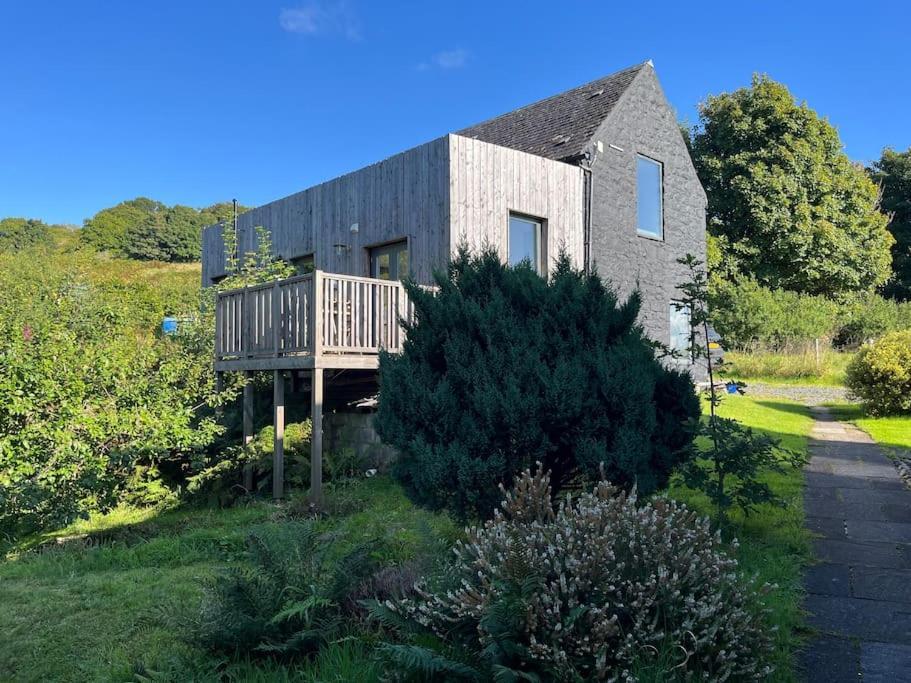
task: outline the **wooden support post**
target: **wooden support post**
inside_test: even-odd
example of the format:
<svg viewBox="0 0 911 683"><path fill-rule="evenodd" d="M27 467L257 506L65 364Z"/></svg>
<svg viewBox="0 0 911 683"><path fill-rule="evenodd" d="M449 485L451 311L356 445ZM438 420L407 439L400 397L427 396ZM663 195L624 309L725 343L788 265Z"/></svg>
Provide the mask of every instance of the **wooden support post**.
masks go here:
<svg viewBox="0 0 911 683"><path fill-rule="evenodd" d="M215 392L219 397L219 401L224 389L224 373L220 371L215 371ZM224 410L223 406L219 403L216 407L215 412L216 420L219 424L223 421Z"/></svg>
<svg viewBox="0 0 911 683"><path fill-rule="evenodd" d="M284 433L285 409L284 386L284 373L280 370L274 370L274 448L273 471L273 499L278 500L283 499L284 465Z"/></svg>
<svg viewBox="0 0 911 683"><path fill-rule="evenodd" d="M254 407L253 372L248 370L244 372L243 397L243 444L246 449L253 440L253 419ZM243 485L247 492L252 492L253 486L253 466L251 462L244 465L243 476Z"/></svg>
<svg viewBox="0 0 911 683"><path fill-rule="evenodd" d="M312 370L311 391L311 420L312 424L311 441L311 479L310 502L318 506L322 504L322 436L323 378L323 369L317 367Z"/></svg>

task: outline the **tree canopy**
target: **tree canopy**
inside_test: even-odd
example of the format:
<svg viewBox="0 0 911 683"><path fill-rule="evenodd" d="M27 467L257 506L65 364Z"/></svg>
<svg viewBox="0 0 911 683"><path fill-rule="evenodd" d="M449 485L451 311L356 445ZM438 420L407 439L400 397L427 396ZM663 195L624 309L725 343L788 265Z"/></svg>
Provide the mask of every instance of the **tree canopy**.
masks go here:
<svg viewBox="0 0 911 683"><path fill-rule="evenodd" d="M888 218L878 210L878 189L868 175L845 156L836 129L804 103L798 104L785 86L764 76L755 76L751 87L711 97L700 106L700 123L692 140L694 162L708 196L708 229L719 241L727 269L754 276L760 284L813 294L831 295L872 289L889 279L892 238L886 228Z"/></svg>
<svg viewBox="0 0 911 683"><path fill-rule="evenodd" d="M889 229L895 241L892 248L893 266L893 278L884 287L884 295L903 300L911 300L911 147L902 153L891 149L884 150L881 159L873 164L871 171L874 181L880 185L882 194L882 209L890 218Z"/></svg>
<svg viewBox="0 0 911 683"><path fill-rule="evenodd" d="M180 262L200 260L200 232L204 227L230 218L234 209L230 202L222 202L200 209L179 205L170 206L142 196L102 210L86 220L81 235L83 242L100 251L107 251L116 256L124 256L136 259ZM246 211L246 207L238 205L238 212Z"/></svg>
<svg viewBox="0 0 911 683"><path fill-rule="evenodd" d="M49 226L40 220L12 217L0 219L0 251L6 251L19 250L49 242L50 238Z"/></svg>

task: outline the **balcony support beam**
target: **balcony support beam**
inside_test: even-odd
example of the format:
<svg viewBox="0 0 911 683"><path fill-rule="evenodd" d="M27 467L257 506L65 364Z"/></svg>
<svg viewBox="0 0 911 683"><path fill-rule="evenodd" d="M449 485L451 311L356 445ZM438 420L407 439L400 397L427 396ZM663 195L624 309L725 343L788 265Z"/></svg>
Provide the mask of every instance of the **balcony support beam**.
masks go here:
<svg viewBox="0 0 911 683"><path fill-rule="evenodd" d="M273 412L274 432L273 477L273 499L278 500L283 499L284 469L284 441L285 419L285 396L284 385L285 381L284 372L276 369L273 374L274 384L274 408Z"/></svg>
<svg viewBox="0 0 911 683"><path fill-rule="evenodd" d="M253 390L253 372L249 370L244 371L243 396L242 414L243 428L243 445L245 450L253 440L254 391ZM251 494L253 487L253 464L248 462L244 464L243 473L243 485L245 490Z"/></svg>

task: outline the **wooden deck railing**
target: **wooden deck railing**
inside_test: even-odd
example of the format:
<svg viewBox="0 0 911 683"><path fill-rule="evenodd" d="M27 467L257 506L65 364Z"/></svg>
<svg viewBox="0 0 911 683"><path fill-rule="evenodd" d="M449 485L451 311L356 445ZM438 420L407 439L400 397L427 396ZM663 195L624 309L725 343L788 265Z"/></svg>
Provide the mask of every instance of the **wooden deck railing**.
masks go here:
<svg viewBox="0 0 911 683"><path fill-rule="evenodd" d="M405 336L400 320L412 320L414 308L400 282L327 273L316 271L310 274L218 293L216 307L216 359L272 358L301 355L343 354L362 355L377 354L381 348L394 352L400 350Z"/></svg>

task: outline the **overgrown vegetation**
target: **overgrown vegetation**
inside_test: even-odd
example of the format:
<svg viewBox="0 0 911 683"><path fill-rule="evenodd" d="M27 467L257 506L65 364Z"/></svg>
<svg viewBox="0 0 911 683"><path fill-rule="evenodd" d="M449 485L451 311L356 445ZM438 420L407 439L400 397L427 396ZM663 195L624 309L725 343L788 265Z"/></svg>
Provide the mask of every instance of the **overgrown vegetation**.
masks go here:
<svg viewBox="0 0 911 683"><path fill-rule="evenodd" d="M873 180L880 185L882 193L882 209L890 218L889 229L895 241L892 248L893 266L893 276L887 284L884 291L887 296L902 300L911 300L911 147L903 152L885 148L881 157L870 169Z"/></svg>
<svg viewBox="0 0 911 683"><path fill-rule="evenodd" d="M861 348L847 368L846 383L852 394L861 400L867 412L874 416L894 414L911 414L911 329L903 332L894 332L886 335L872 344Z"/></svg>
<svg viewBox="0 0 911 683"><path fill-rule="evenodd" d="M700 414L689 374L664 367L635 321L640 308L637 294L621 304L597 274L585 275L574 269L563 255L549 279L541 278L528 264L506 267L493 250L471 256L463 248L444 274L437 277L439 292L429 293L414 284L406 285L415 307L417 322L409 327L402 355L381 355L382 387L376 425L381 438L401 451L392 471L414 501L434 509L447 508L462 517L491 515L497 504L497 484L509 485L516 474L539 460L551 473L554 490L558 492L578 478L595 481L602 463L607 477L615 484L649 494L665 485L693 436L685 426Z"/></svg>
<svg viewBox="0 0 911 683"><path fill-rule="evenodd" d="M436 590L419 586L417 598L374 605L374 614L389 626L402 628L403 617L432 631L444 648L392 643L382 649L396 671L411 670L428 678L456 680L639 680L639 670L662 666L668 679L766 680L771 643L751 586L744 585L734 559L728 557L708 522L684 506L660 498L646 503L602 481L593 490L554 503L548 474L524 472L490 521L466 531L467 538L456 545L456 559L448 585Z"/></svg>
<svg viewBox="0 0 911 683"><path fill-rule="evenodd" d="M86 220L80 234L83 243L97 250L107 252L114 256L171 262L199 261L201 232L204 227L228 220L233 216L233 205L229 202L218 203L201 209L178 205L169 207L160 202L143 197L139 197L102 210ZM245 211L245 207L238 206L238 211Z"/></svg>

